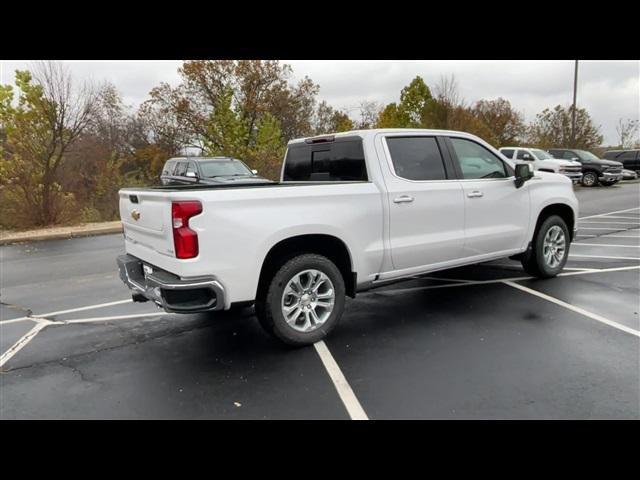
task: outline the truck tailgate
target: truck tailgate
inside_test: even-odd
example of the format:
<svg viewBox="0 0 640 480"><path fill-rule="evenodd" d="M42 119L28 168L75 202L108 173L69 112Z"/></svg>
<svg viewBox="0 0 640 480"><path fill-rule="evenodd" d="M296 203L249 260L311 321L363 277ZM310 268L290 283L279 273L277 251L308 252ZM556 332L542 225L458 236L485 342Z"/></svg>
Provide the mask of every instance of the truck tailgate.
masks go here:
<svg viewBox="0 0 640 480"><path fill-rule="evenodd" d="M119 193L120 197L119 206L121 219L123 224L125 239L132 244L165 256L174 256L174 246L171 222L171 202L167 195L161 192L124 190Z"/></svg>

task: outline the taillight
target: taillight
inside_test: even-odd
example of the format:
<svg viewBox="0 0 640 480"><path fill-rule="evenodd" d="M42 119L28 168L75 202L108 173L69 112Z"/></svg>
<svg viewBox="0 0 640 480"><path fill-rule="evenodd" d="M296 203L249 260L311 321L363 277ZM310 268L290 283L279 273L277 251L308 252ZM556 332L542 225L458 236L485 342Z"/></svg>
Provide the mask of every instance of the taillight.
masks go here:
<svg viewBox="0 0 640 480"><path fill-rule="evenodd" d="M198 201L181 201L172 203L172 221L174 244L176 258L184 259L197 257L199 251L197 233L189 228L189 219L194 216L202 213L202 204Z"/></svg>

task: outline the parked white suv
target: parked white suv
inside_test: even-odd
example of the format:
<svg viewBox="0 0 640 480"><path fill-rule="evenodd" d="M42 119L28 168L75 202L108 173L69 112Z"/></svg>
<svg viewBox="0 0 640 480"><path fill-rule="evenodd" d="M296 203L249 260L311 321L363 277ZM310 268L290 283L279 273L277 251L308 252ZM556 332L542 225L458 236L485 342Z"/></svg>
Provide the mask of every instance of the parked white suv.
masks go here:
<svg viewBox="0 0 640 480"><path fill-rule="evenodd" d="M520 147L503 147L498 150L506 157L512 159L517 163L525 162L532 164L535 171L545 171L564 175L571 179L573 183L579 183L582 178L582 165L578 162L553 158L551 154L543 150L539 149Z"/></svg>
<svg viewBox="0 0 640 480"><path fill-rule="evenodd" d="M529 165L515 165L483 140L467 133L439 130L387 129L356 131L290 141L279 182L256 184L184 185L120 190L120 211L127 254L117 258L122 279L132 290L135 301L152 300L167 311L185 313L226 309L253 304L263 328L287 344L302 345L318 342L336 326L344 309L345 297L403 278L504 257L519 258L527 272L538 277L553 277L564 268L578 217L578 204L569 178L539 171L534 175Z"/></svg>

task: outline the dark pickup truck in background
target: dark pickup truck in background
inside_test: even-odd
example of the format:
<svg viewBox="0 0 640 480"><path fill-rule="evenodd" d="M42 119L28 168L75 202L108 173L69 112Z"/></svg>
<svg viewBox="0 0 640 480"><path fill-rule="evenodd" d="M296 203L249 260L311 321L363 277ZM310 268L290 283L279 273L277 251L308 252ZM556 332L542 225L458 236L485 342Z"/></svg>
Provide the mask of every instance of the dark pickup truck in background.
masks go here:
<svg viewBox="0 0 640 480"><path fill-rule="evenodd" d="M622 180L623 176L622 172L623 166L622 162L603 159L601 159L592 153L584 150L572 149L549 149L548 152L556 158L576 161L582 164L582 170L583 176L582 181L582 185L587 187L596 186L598 183L604 186L610 186Z"/></svg>
<svg viewBox="0 0 640 480"><path fill-rule="evenodd" d="M624 168L630 170L637 172L640 172L640 149L629 149L627 150L614 150L608 151L604 153L603 158L609 160L617 161L622 163Z"/></svg>

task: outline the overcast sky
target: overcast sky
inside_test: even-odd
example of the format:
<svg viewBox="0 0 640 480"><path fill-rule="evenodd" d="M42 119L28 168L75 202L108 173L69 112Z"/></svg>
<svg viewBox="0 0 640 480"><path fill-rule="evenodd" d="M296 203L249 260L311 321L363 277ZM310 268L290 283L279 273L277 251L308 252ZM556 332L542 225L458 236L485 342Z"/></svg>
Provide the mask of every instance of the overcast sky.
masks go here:
<svg viewBox="0 0 640 480"><path fill-rule="evenodd" d="M504 97L529 120L546 107L552 107L558 104L568 105L572 102L574 61L355 61L283 60L292 66L294 79L308 76L320 86L320 97L336 108L353 109L352 116L357 114L356 108L362 99L384 103L398 101L401 88L406 85L417 75L422 76L428 85L433 86L442 75L455 74L464 99L468 102ZM640 61L581 61L579 69L578 94L578 106L587 108L596 124L601 126L605 144L617 144L616 124L619 118L639 119L640 115ZM180 82L177 70L182 61L65 61L78 78L89 78L96 81L109 80L119 89L127 104L137 105L147 98L149 90L163 81L172 84ZM14 71L28 67L29 62L0 61L0 83L13 83Z"/></svg>

